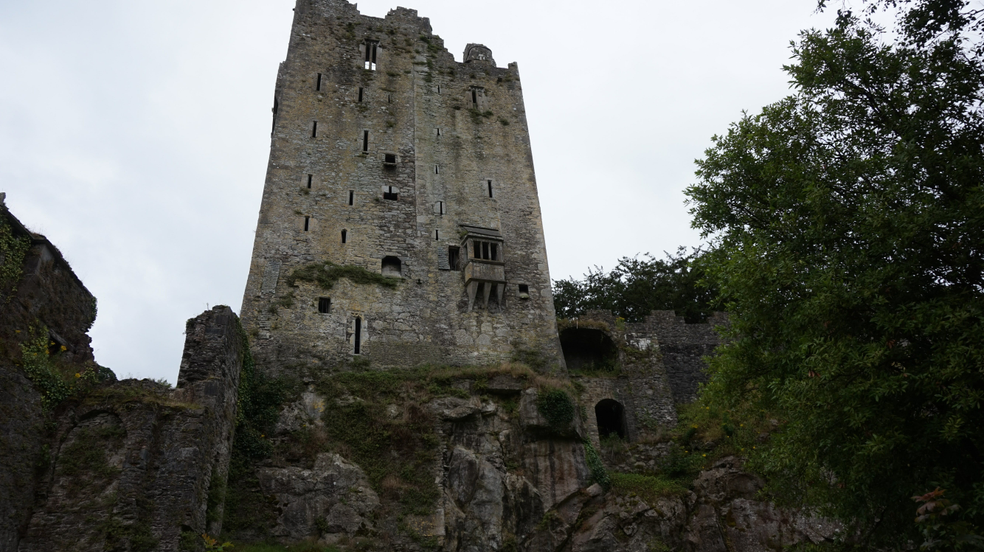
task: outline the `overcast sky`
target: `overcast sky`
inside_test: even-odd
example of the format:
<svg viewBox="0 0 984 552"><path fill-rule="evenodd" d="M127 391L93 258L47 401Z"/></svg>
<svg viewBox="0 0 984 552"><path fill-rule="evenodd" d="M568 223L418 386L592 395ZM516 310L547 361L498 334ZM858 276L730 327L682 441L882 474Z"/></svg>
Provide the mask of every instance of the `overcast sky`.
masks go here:
<svg viewBox="0 0 984 552"><path fill-rule="evenodd" d="M76 0L0 2L0 191L7 192L7 205L20 220L55 243L99 302L99 316L91 333L97 361L123 376L176 379L182 350L185 320L216 304L228 304L238 312L246 279L269 150L271 109L277 66L286 54L294 0ZM677 2L647 0L611 2L516 0L465 2L461 0L375 0L359 2L361 13L381 17L399 1L428 18L459 62L466 42L489 45L499 66L518 61L524 90L552 279L578 278L594 266L612 268L620 257L699 245L699 235L691 229L682 190L693 182L694 160L746 110L752 112L789 94L788 76L780 69L790 58L789 44L801 29L829 27L834 14L816 14L814 0L713 0Z"/></svg>

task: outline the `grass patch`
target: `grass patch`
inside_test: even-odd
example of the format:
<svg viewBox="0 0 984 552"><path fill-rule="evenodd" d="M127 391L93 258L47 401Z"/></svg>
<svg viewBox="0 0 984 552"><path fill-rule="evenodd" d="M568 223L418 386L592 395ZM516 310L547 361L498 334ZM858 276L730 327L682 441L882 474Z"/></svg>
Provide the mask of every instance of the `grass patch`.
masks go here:
<svg viewBox="0 0 984 552"><path fill-rule="evenodd" d="M610 473L611 492L619 495L629 497L636 497L651 505L661 498L678 497L686 495L688 491L687 485L679 480L658 476L628 473Z"/></svg>
<svg viewBox="0 0 984 552"><path fill-rule="evenodd" d="M402 279L383 276L377 273L371 272L361 267L350 265L337 265L331 262L306 264L294 270L287 278L287 284L292 287L296 286L296 281L305 281L314 283L324 290L331 290L337 281L343 277L354 283L364 285L377 285L394 290Z"/></svg>

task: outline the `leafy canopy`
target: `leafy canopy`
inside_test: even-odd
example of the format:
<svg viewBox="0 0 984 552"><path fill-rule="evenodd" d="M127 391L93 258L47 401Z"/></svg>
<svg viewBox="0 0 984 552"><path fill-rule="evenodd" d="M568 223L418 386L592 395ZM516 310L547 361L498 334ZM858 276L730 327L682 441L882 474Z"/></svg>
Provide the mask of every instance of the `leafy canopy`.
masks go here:
<svg viewBox="0 0 984 552"><path fill-rule="evenodd" d="M912 498L940 486L954 503L962 505L963 528L984 522L984 172L984 81L977 14L964 1L886 0L869 3L865 14L886 7L900 10L894 36L851 12L840 12L834 29L804 32L793 48L795 63L785 68L792 78L795 94L737 122L698 160L697 182L687 190L695 225L713 242L705 266L728 304L731 339L711 365L712 376L702 399L719 407L750 406L773 415L781 424L753 461L773 478L779 496L824 505L858 526L858 535L872 543L896 543L920 538Z"/></svg>
<svg viewBox="0 0 984 552"><path fill-rule="evenodd" d="M683 246L674 254L666 253L666 259L657 259L647 254L645 259L623 257L614 269L607 273L598 267L584 276L583 280L568 279L554 282L554 301L557 315L562 318L571 318L582 315L589 310L610 310L614 315L632 322L641 321L654 310L673 310L689 322L699 322L705 320L715 310L720 310L715 289L703 286L704 272L701 260L703 252L697 248L688 254Z"/></svg>

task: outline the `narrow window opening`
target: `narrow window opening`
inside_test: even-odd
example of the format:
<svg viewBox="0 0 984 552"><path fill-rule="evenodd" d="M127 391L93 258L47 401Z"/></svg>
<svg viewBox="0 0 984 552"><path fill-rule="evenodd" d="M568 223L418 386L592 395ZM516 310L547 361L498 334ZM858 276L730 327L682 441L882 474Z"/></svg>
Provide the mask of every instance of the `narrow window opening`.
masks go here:
<svg viewBox="0 0 984 552"><path fill-rule="evenodd" d="M331 302L330 298L322 297L318 299L318 312L325 314L330 312L330 308Z"/></svg>
<svg viewBox="0 0 984 552"><path fill-rule="evenodd" d="M311 216L305 216L304 219L304 228L303 228L305 232L309 231L310 217Z"/></svg>
<svg viewBox="0 0 984 552"><path fill-rule="evenodd" d="M439 165L435 165L434 168L435 175L436 174L440 174Z"/></svg>
<svg viewBox="0 0 984 552"><path fill-rule="evenodd" d="M312 138L316 138L317 136L317 121L313 121L312 132Z"/></svg>
<svg viewBox="0 0 984 552"><path fill-rule="evenodd" d="M316 91L321 91L322 85L322 73L317 73Z"/></svg>
<svg viewBox="0 0 984 552"><path fill-rule="evenodd" d="M439 200L438 205L438 213L439 215L443 215L446 213L445 208L444 202Z"/></svg>
<svg viewBox="0 0 984 552"><path fill-rule="evenodd" d="M363 133L363 141L362 148L363 152L367 152L369 148L369 132L370 131L366 130Z"/></svg>
<svg viewBox="0 0 984 552"><path fill-rule="evenodd" d="M480 259L481 259L481 242L475 241L474 244L474 251L473 258Z"/></svg>
<svg viewBox="0 0 984 552"><path fill-rule="evenodd" d="M361 341L362 321L361 317L356 317L355 320L354 345L354 354L358 355L361 351Z"/></svg>
<svg viewBox="0 0 984 552"><path fill-rule="evenodd" d="M486 260L490 260L490 244L486 242L482 242L482 259Z"/></svg>
<svg viewBox="0 0 984 552"><path fill-rule="evenodd" d="M492 260L496 261L500 260L498 256L498 245L494 243L490 243L490 260Z"/></svg>
<svg viewBox="0 0 984 552"><path fill-rule="evenodd" d="M492 180L487 180L487 185L488 197L493 199L493 195Z"/></svg>
<svg viewBox="0 0 984 552"><path fill-rule="evenodd" d="M436 128L435 131L436 136L441 136L441 130L440 128Z"/></svg>
<svg viewBox="0 0 984 552"><path fill-rule="evenodd" d="M377 47L378 43L374 41L366 41L365 46L365 61L364 68L368 70L376 70Z"/></svg>
<svg viewBox="0 0 984 552"><path fill-rule="evenodd" d="M439 240L439 230L435 230L435 235L434 233L435 239L435 240Z"/></svg>
<svg viewBox="0 0 984 552"><path fill-rule="evenodd" d="M313 176L312 174L308 174L307 177L307 188L312 188L312 184Z"/></svg>
<svg viewBox="0 0 984 552"><path fill-rule="evenodd" d="M459 270L459 266L460 248L457 246L449 246L448 251L448 255L449 265L451 270Z"/></svg>
<svg viewBox="0 0 984 552"><path fill-rule="evenodd" d="M392 103L392 99L391 94L387 94L387 101L388 103Z"/></svg>
<svg viewBox="0 0 984 552"><path fill-rule="evenodd" d="M342 231L341 229L341 243L344 244L347 242L347 229L343 229Z"/></svg>
<svg viewBox="0 0 984 552"><path fill-rule="evenodd" d="M358 102L363 102L363 87L359 87L358 90Z"/></svg>
<svg viewBox="0 0 984 552"><path fill-rule="evenodd" d="M437 85L436 89L438 94L442 93L441 92L441 88L440 85Z"/></svg>
<svg viewBox="0 0 984 552"><path fill-rule="evenodd" d="M398 200L398 192L396 188L392 186L387 186L383 194L383 199L388 200Z"/></svg>
<svg viewBox="0 0 984 552"><path fill-rule="evenodd" d="M471 93L471 97L473 105L477 105L477 90L472 88Z"/></svg>
<svg viewBox="0 0 984 552"><path fill-rule="evenodd" d="M350 206L354 205L354 191L350 189L348 196L348 205Z"/></svg>

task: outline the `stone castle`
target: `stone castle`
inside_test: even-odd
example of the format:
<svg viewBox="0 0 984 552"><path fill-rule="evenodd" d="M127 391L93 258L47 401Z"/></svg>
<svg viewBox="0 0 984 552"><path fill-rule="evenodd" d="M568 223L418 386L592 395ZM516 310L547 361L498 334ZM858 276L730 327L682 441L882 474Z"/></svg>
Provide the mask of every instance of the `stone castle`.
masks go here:
<svg viewBox="0 0 984 552"><path fill-rule="evenodd" d="M676 404L694 400L704 361L718 343L713 324L686 324L671 312L655 312L643 322L629 323L603 312L556 321L517 65L497 68L489 47L470 43L459 64L416 11L398 7L382 19L363 16L346 0L297 0L288 56L278 72L270 159L240 322L229 307L216 307L189 321L176 389L146 380L120 380L94 362L87 332L95 317L95 300L50 241L24 227L0 202L0 496L0 552L59 550L139 552L205 550L209 533L242 542L315 543L330 550L615 552L645 550L758 552L831 538L831 528L757 499L762 481L741 471L738 459L726 458L700 473L688 489L657 498L604 489L605 469L645 477L659 472L671 447L666 431L677 423Z"/></svg>
<svg viewBox="0 0 984 552"><path fill-rule="evenodd" d="M297 3L287 56L279 69L274 100L271 152L255 239L252 262L241 313L259 362L274 372L291 365L340 364L355 358L381 368L428 364L476 365L504 361L518 354L534 354L555 365L562 365L522 90L516 63L498 68L489 47L469 43L459 64L417 11L398 7L382 19L362 15L346 0L304 0Z"/></svg>

